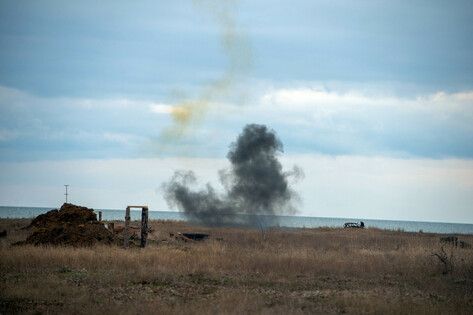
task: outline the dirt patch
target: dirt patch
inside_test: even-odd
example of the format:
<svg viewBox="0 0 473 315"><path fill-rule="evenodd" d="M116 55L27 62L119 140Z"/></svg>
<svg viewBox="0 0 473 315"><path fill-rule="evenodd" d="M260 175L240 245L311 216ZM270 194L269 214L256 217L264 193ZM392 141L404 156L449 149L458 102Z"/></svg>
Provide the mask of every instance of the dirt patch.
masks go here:
<svg viewBox="0 0 473 315"><path fill-rule="evenodd" d="M97 221L96 215L92 209L71 204L65 203L59 210L55 209L40 215L35 218L28 227L33 231L22 244L28 244L39 245L43 244L77 246L91 246L98 243L107 244L113 243L114 239L113 233L108 230L102 223Z"/></svg>

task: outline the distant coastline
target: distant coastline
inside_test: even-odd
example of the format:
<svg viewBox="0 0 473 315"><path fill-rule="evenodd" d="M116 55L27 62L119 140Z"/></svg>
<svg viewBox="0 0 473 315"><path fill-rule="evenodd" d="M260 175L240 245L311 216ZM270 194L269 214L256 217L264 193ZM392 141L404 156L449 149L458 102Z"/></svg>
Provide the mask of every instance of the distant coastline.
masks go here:
<svg viewBox="0 0 473 315"><path fill-rule="evenodd" d="M418 221L384 220L379 220L360 218L341 218L319 217L295 216L277 216L277 224L267 224L267 226L276 226L292 228L342 227L345 222L354 221L364 221L367 227L391 230L402 230L408 232L417 232L451 234L473 234L473 224L432 222ZM49 211L53 207L20 207L0 206L0 218L10 218L14 219L25 218L32 218L42 213ZM151 220L161 220L188 221L184 213L176 211L150 211L149 215ZM110 209L96 209L96 211L102 211L104 220L123 220L124 214L124 210ZM131 220L139 220L141 215L139 211L131 210ZM274 222L274 217L267 217L272 219L266 222Z"/></svg>

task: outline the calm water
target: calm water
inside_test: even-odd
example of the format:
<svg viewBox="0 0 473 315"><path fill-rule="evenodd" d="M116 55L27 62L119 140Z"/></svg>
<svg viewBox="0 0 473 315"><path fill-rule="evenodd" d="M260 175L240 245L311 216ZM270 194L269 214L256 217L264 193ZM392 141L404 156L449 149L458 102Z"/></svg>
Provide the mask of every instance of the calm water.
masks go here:
<svg viewBox="0 0 473 315"><path fill-rule="evenodd" d="M364 221L366 226L393 230L401 229L405 231L417 232L421 230L424 232L473 234L473 224L442 223L434 222L404 221L378 220L374 220L359 218L337 218L315 217L291 216L278 216L278 225L282 227L292 227L297 228L304 227L308 228L319 227L341 227L346 222L355 222ZM48 211L52 208L26 207L14 207L0 206L0 218L32 218ZM174 220L179 220L186 221L187 219L182 212L168 211L149 211L149 219ZM102 211L102 216L104 220L124 220L125 210L96 209ZM131 210L131 220L141 220L141 214L140 210ZM267 220L268 223L275 220Z"/></svg>

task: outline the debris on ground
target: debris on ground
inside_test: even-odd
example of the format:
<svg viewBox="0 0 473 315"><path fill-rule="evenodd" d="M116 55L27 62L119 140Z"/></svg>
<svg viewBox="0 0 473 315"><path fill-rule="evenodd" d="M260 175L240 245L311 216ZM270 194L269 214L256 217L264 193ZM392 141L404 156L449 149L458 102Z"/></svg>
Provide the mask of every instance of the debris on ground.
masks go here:
<svg viewBox="0 0 473 315"><path fill-rule="evenodd" d="M190 241L200 241L204 240L209 237L209 234L199 233L169 233L170 237L176 240L181 241L187 242Z"/></svg>
<svg viewBox="0 0 473 315"><path fill-rule="evenodd" d="M365 226L363 221L359 222L361 223L353 222L348 222L344 224L344 228L364 228Z"/></svg>
<svg viewBox="0 0 473 315"><path fill-rule="evenodd" d="M55 209L36 217L27 228L33 231L24 242L17 243L20 244L28 244L39 245L44 244L78 246L91 246L99 243L104 244L111 244L114 240L114 234L106 228L102 222L97 221L96 215L92 209L71 204L65 202L59 210Z"/></svg>
<svg viewBox="0 0 473 315"><path fill-rule="evenodd" d="M182 233L182 235L188 238L193 240L200 241L205 239L209 237L209 234L199 233Z"/></svg>

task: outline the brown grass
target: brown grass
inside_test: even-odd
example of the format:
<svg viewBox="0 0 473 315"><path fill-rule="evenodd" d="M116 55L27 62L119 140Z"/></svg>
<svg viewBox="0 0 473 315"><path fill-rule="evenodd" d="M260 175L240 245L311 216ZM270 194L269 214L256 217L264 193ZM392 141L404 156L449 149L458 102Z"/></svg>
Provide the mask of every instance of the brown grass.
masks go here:
<svg viewBox="0 0 473 315"><path fill-rule="evenodd" d="M352 230L322 228L316 229L270 230L265 233L252 229L191 227L181 222L152 221L151 245L145 249L131 248L127 250L114 246L101 246L90 248L43 247L10 247L10 243L25 237L27 232L18 228L28 223L20 220L0 220L0 230L7 228L10 236L0 241L0 313L29 312L58 313L251 313L422 313L470 313L473 308L473 250L444 246L446 252L452 255L453 270L444 276L442 263L432 254L440 251L439 236L434 234L385 231L376 229ZM212 238L203 242L180 242L169 238L169 232L208 232ZM473 244L473 236L460 236L465 241Z"/></svg>

